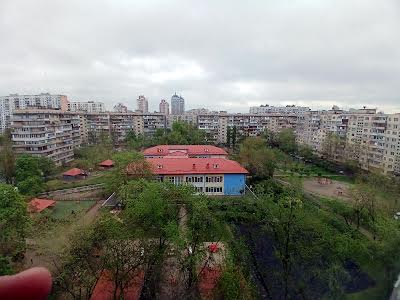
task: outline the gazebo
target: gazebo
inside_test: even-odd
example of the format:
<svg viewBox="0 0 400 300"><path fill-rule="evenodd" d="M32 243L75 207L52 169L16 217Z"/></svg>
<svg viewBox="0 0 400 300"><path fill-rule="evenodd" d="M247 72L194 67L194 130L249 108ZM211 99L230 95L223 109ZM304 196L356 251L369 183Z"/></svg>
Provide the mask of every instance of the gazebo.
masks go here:
<svg viewBox="0 0 400 300"><path fill-rule="evenodd" d="M56 203L56 201L50 199L46 199L34 198L28 204L28 211L34 213L39 213L46 209L47 208L54 207L54 206Z"/></svg>
<svg viewBox="0 0 400 300"><path fill-rule="evenodd" d="M83 170L78 168L73 168L63 173L63 179L67 180L82 179L86 178L87 177L87 173Z"/></svg>
<svg viewBox="0 0 400 300"><path fill-rule="evenodd" d="M98 164L101 167L105 169L108 169L113 167L114 166L114 162L111 160L106 160Z"/></svg>

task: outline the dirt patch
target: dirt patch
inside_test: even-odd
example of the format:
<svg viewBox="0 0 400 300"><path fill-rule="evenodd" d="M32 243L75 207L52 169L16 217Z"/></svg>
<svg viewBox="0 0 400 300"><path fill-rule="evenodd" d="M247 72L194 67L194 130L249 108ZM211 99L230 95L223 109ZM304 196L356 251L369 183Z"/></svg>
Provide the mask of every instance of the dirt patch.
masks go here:
<svg viewBox="0 0 400 300"><path fill-rule="evenodd" d="M320 195L321 196L325 196L331 198L338 198L343 200L350 201L351 199L349 193L349 189L350 185L346 183L332 180L328 179L324 179L320 180L317 178L312 178L303 180L303 187L305 191Z"/></svg>

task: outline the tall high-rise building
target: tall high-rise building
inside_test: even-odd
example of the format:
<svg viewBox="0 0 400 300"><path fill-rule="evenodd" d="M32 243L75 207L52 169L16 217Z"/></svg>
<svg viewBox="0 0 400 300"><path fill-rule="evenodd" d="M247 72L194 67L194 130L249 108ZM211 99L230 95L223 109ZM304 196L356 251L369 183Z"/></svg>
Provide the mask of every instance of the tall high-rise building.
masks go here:
<svg viewBox="0 0 400 300"><path fill-rule="evenodd" d="M164 99L162 99L159 105L159 112L164 115L169 115L169 103Z"/></svg>
<svg viewBox="0 0 400 300"><path fill-rule="evenodd" d="M171 98L171 114L174 115L180 115L184 113L185 111L185 107L184 98L180 96L179 96L175 93Z"/></svg>
<svg viewBox="0 0 400 300"><path fill-rule="evenodd" d="M143 95L140 95L137 100L137 105L138 109L136 109L140 112L144 113L148 113L148 102L147 98Z"/></svg>

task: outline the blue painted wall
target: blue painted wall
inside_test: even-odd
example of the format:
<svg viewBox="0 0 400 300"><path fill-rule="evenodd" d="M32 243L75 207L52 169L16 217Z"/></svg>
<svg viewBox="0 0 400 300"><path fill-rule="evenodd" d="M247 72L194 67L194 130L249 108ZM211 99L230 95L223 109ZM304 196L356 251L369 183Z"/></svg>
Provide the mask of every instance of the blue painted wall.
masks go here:
<svg viewBox="0 0 400 300"><path fill-rule="evenodd" d="M241 195L245 190L245 175L243 174L225 174L224 177L224 194L227 195Z"/></svg>

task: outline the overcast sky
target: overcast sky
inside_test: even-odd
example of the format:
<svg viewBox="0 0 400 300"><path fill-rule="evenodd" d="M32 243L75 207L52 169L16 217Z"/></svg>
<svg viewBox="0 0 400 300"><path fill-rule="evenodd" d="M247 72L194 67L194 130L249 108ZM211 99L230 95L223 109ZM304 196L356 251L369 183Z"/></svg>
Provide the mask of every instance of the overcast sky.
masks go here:
<svg viewBox="0 0 400 300"><path fill-rule="evenodd" d="M334 104L345 108L365 105L389 112L400 112L400 0L394 0L308 0L211 1L95 0L0 0L0 95L48 92L65 94L73 101L95 100L105 102L110 109L116 102L122 102L132 109L136 108L136 97L142 93L149 98L150 109L155 111L161 98L169 99L175 91L186 99L186 108L204 107L215 110L227 110L231 112L247 112L249 106L262 104L279 105L293 104L309 106L313 108L329 108Z"/></svg>

